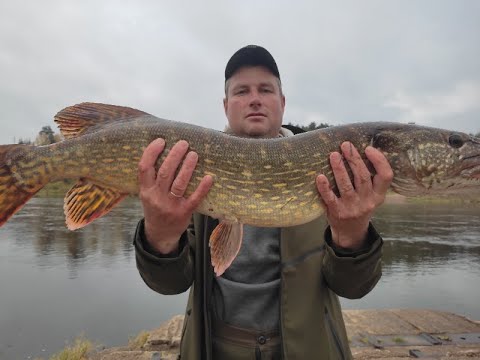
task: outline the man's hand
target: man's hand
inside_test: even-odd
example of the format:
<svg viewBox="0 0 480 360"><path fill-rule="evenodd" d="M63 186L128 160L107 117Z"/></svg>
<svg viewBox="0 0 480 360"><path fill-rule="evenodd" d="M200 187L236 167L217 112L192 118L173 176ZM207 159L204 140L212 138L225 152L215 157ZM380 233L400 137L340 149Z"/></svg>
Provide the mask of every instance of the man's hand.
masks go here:
<svg viewBox="0 0 480 360"><path fill-rule="evenodd" d="M165 141L161 139L156 139L146 147L138 166L139 194L143 207L145 220L145 233L147 240L154 249L163 254L167 254L178 249L179 242L181 235L187 228L193 212L206 196L212 185L213 181L212 176L205 176L201 181L196 190L187 198L183 197L198 160L198 155L194 152L188 152L188 143L182 140L174 145L160 167L157 174L154 167L157 159L165 148ZM175 174L181 163L182 165L176 177Z"/></svg>
<svg viewBox="0 0 480 360"><path fill-rule="evenodd" d="M339 197L331 190L329 182L325 175L319 175L316 180L318 190L320 194L332 232L332 240L338 248L355 251L364 247L369 223L375 209L383 203L388 189L393 178L393 172L385 156L378 150L370 146L365 149L365 154L376 170L376 175L372 178L370 173L357 150L350 142L344 142L341 146L342 153L352 171L354 178L352 184L340 153L334 152L330 154L330 162L340 195Z"/></svg>

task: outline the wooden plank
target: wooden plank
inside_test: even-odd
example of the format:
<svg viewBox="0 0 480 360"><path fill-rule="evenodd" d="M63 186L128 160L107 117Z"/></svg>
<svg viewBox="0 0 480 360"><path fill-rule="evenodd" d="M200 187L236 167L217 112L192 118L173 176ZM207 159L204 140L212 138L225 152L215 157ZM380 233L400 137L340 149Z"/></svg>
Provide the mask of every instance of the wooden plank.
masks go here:
<svg viewBox="0 0 480 360"><path fill-rule="evenodd" d="M456 314L425 309L379 309L374 310L344 310L343 313L349 337L352 342L352 352L355 360L380 359L388 360L412 358L409 353L410 350L417 350L424 359L465 359L480 358L480 347L477 343L461 344L449 344L424 346L413 337L422 332L432 334L466 334L475 335L480 333L480 323L468 319ZM92 360L132 360L155 359L159 357L163 359L175 359L178 354L180 339L183 323L183 315L178 315L163 324L157 329L152 331L142 351L130 351L128 347L107 349L88 358ZM367 345L362 341L370 335L373 339L378 336L384 348L379 350ZM401 340L405 343L401 346L397 346ZM392 335L393 337L383 337Z"/></svg>
<svg viewBox="0 0 480 360"><path fill-rule="evenodd" d="M453 313L437 311L425 309L392 309L390 311L416 328L421 332L434 333L432 334L439 333L480 333L480 325L462 316Z"/></svg>
<svg viewBox="0 0 480 360"><path fill-rule="evenodd" d="M344 310L343 313L348 335L352 337L357 334L366 333L374 335L413 334L419 333L417 329L407 321L406 321L396 314L388 310Z"/></svg>
<svg viewBox="0 0 480 360"><path fill-rule="evenodd" d="M390 309L386 310L344 310L343 312L348 334L351 337L360 333L368 333L374 335L397 335L418 334L423 332L430 333L476 333L480 332L480 324L459 315L451 313L424 309Z"/></svg>

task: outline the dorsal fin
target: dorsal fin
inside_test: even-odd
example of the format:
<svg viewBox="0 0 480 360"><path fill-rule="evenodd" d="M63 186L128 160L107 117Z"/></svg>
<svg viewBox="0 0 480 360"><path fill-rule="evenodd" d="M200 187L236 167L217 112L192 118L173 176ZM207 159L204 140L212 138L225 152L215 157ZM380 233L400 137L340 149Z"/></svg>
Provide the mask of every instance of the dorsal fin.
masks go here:
<svg viewBox="0 0 480 360"><path fill-rule="evenodd" d="M103 125L120 120L148 114L142 111L131 108L106 104L85 102L80 104L74 105L66 108L57 113L54 118L62 134L66 139L75 137L83 134L88 130L98 125Z"/></svg>

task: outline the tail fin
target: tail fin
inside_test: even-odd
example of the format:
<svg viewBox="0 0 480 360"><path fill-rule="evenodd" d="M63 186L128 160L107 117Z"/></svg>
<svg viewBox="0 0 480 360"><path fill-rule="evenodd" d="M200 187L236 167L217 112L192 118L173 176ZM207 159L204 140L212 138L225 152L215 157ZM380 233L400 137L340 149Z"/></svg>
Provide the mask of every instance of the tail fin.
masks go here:
<svg viewBox="0 0 480 360"><path fill-rule="evenodd" d="M22 208L25 203L43 187L43 185L32 187L27 184L22 184L22 179L14 173L16 168L17 168L16 159L21 158L21 153L28 149L33 147L30 145L18 145L0 145L0 227L14 214Z"/></svg>

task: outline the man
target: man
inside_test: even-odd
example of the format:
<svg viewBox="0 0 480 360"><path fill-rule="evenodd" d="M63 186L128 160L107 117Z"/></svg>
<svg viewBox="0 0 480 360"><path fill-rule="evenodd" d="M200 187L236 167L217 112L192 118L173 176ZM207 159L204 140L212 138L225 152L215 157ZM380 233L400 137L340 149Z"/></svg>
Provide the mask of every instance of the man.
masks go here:
<svg viewBox="0 0 480 360"><path fill-rule="evenodd" d="M352 298L362 297L374 287L381 275L381 238L369 222L373 212L383 201L393 175L385 156L370 146L364 151L377 171L373 179L356 149L348 142L341 144L341 152L330 153L330 161L341 196L335 196L325 175L319 174L316 181L320 201L325 210L328 223L326 230L322 218L300 226L279 229L245 226L242 247L238 256L221 277L214 277L207 240L218 221L196 213L195 209L206 196L213 182L211 176L205 176L194 193L187 198L183 196L198 159L197 154L188 151L188 145L184 140L175 144L158 171L154 171L154 163L165 147L163 139L157 139L148 146L139 164L140 197L144 208L144 219L139 223L134 241L139 272L148 286L162 294L176 294L191 288L185 316L181 347L181 359L350 359L351 355L337 295ZM250 45L238 50L228 62L225 71L225 93L224 106L229 132L242 137L268 138L293 135L286 129L281 127L285 104L278 68L271 54L265 48ZM355 178L352 184L341 156L346 159Z"/></svg>

